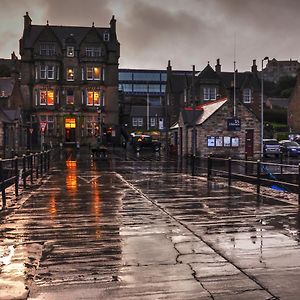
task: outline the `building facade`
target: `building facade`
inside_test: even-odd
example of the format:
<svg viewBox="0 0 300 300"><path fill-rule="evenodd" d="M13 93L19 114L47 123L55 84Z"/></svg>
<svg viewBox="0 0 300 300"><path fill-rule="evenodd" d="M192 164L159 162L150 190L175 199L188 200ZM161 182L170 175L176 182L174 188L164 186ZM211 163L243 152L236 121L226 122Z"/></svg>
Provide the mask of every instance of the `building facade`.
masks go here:
<svg viewBox="0 0 300 300"><path fill-rule="evenodd" d="M118 101L118 63L120 52L120 45L117 39L116 28L116 21L113 16L110 22L110 27L105 28L92 26L88 27L58 26L48 25L33 25L30 17L27 12L24 18L24 29L22 38L20 40L21 70L21 89L24 101L23 108L26 113L33 143L78 143L85 144L92 143L96 139L116 140L118 135L119 116Z"/></svg>
<svg viewBox="0 0 300 300"><path fill-rule="evenodd" d="M163 130L165 127L163 105L165 95L166 79L167 79L166 70L133 69L132 69L119 69L119 76L120 110L120 123L126 127L128 131L154 131Z"/></svg>

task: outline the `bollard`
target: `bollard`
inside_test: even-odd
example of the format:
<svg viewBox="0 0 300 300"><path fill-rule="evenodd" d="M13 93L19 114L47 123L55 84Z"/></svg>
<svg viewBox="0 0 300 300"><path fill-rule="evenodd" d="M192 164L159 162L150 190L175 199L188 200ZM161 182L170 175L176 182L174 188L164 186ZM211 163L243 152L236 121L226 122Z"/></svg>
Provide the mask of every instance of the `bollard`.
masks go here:
<svg viewBox="0 0 300 300"><path fill-rule="evenodd" d="M25 190L26 186L26 158L25 154L23 154L22 158L23 170L23 174L22 172L23 178L23 187Z"/></svg>
<svg viewBox="0 0 300 300"><path fill-rule="evenodd" d="M228 184L229 188L231 186L232 178L232 160L230 156L228 159Z"/></svg>
<svg viewBox="0 0 300 300"><path fill-rule="evenodd" d="M19 177L18 162L18 156L15 156L14 161L13 159L14 163L14 167L15 179L15 194L17 198L18 195L19 181Z"/></svg>
<svg viewBox="0 0 300 300"><path fill-rule="evenodd" d="M260 194L261 178L261 161L259 160L257 160L257 192L258 196Z"/></svg>
<svg viewBox="0 0 300 300"><path fill-rule="evenodd" d="M4 176L3 165L3 161L1 157L0 159L0 182L2 197L2 210L5 209L6 205L6 197L4 181Z"/></svg>

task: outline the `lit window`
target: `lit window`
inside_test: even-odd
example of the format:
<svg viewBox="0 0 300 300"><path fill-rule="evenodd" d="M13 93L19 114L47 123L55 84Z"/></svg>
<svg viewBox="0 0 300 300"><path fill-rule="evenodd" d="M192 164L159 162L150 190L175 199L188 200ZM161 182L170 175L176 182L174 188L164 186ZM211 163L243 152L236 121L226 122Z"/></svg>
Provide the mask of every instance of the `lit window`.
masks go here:
<svg viewBox="0 0 300 300"><path fill-rule="evenodd" d="M251 103L252 97L252 93L251 89L247 88L243 90L243 102L246 103Z"/></svg>
<svg viewBox="0 0 300 300"><path fill-rule="evenodd" d="M54 91L52 90L40 90L40 105L54 105Z"/></svg>
<svg viewBox="0 0 300 300"><path fill-rule="evenodd" d="M88 91L87 94L87 105L90 106L99 106L100 104L100 92L98 91Z"/></svg>
<svg viewBox="0 0 300 300"><path fill-rule="evenodd" d="M204 99L205 101L212 100L216 100L216 88L205 88L203 89L204 95Z"/></svg>
<svg viewBox="0 0 300 300"><path fill-rule="evenodd" d="M67 56L70 57L74 57L74 47L70 46L68 47L67 48Z"/></svg>
<svg viewBox="0 0 300 300"><path fill-rule="evenodd" d="M67 81L74 81L74 68L67 68Z"/></svg>
<svg viewBox="0 0 300 300"><path fill-rule="evenodd" d="M87 80L100 80L100 73L101 75L100 69L99 67L87 67Z"/></svg>
<svg viewBox="0 0 300 300"><path fill-rule="evenodd" d="M76 128L76 119L74 118L66 118L65 121L65 128Z"/></svg>

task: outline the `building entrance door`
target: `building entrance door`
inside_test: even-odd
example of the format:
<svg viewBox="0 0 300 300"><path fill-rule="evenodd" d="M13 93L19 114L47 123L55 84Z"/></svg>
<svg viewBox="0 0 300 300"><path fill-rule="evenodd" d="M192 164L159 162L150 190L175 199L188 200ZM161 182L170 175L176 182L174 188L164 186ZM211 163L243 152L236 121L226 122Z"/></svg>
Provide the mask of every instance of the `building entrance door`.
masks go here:
<svg viewBox="0 0 300 300"><path fill-rule="evenodd" d="M66 118L65 121L65 142L70 143L75 143L76 141L76 119L74 118Z"/></svg>
<svg viewBox="0 0 300 300"><path fill-rule="evenodd" d="M254 151L254 130L252 129L246 129L245 142L245 153L246 153L248 157L253 157Z"/></svg>

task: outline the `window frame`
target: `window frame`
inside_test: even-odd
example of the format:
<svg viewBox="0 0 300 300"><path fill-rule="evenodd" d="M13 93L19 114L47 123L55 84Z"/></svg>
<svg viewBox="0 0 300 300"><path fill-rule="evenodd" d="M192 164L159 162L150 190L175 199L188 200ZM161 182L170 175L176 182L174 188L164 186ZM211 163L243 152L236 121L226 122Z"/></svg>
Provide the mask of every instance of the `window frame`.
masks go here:
<svg viewBox="0 0 300 300"><path fill-rule="evenodd" d="M74 57L75 55L75 47L73 46L67 46L67 57Z"/></svg>
<svg viewBox="0 0 300 300"><path fill-rule="evenodd" d="M42 106L54 106L55 104L55 94L54 89L40 89L39 92L39 105ZM52 98L52 101L50 101L48 100ZM53 94L52 95L52 96L49 95ZM43 99L44 98L45 96L45 99ZM42 102L42 98L43 100ZM43 94L43 97L42 96Z"/></svg>
<svg viewBox="0 0 300 300"><path fill-rule="evenodd" d="M100 106L101 98L101 91L99 90L87 90L86 95L86 105L90 107L98 107Z"/></svg>
<svg viewBox="0 0 300 300"><path fill-rule="evenodd" d="M243 103L248 104L250 104L252 101L252 92L251 88L247 88L243 89Z"/></svg>
<svg viewBox="0 0 300 300"><path fill-rule="evenodd" d="M67 67L67 73L66 77L67 81L74 81L75 79L75 68L73 67ZM73 74L72 75L72 76L69 75ZM70 71L72 72L69 72Z"/></svg>
<svg viewBox="0 0 300 300"><path fill-rule="evenodd" d="M206 101L216 100L217 98L217 91L216 87L204 87L203 90L203 100Z"/></svg>

